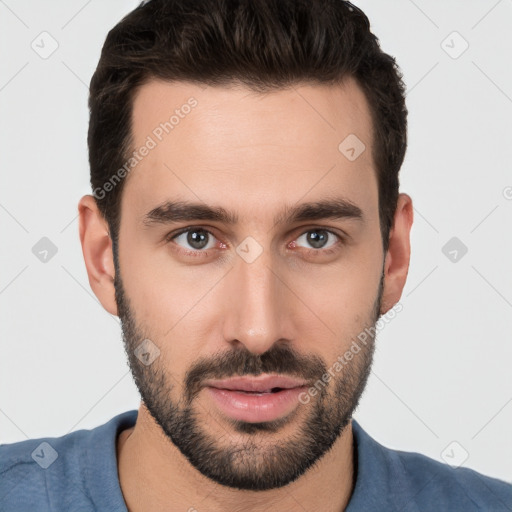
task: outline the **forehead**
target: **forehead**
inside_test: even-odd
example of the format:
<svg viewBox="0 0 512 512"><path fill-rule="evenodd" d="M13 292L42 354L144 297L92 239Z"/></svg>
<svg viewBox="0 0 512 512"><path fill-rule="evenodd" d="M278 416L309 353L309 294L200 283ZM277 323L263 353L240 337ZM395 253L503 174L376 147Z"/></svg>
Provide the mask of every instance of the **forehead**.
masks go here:
<svg viewBox="0 0 512 512"><path fill-rule="evenodd" d="M292 204L304 199L317 200L336 191L368 207L377 200L377 185L372 156L372 126L370 110L363 92L352 78L339 85L299 85L264 93L257 93L245 87L232 85L213 87L181 82L150 81L141 87L134 98L132 121L133 148L138 158L131 168L123 194L123 205L128 203L140 215L150 207L172 198L199 200L209 204L227 203L234 210L245 210L248 215L262 215L261 206L263 200L267 209L281 209L283 203Z"/></svg>

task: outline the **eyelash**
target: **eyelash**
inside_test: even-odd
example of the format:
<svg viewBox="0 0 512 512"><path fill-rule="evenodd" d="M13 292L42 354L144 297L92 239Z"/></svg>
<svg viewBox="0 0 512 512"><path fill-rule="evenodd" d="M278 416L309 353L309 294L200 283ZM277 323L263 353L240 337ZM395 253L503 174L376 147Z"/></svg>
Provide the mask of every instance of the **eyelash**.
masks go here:
<svg viewBox="0 0 512 512"><path fill-rule="evenodd" d="M306 230L297 237L298 238L307 233L315 231L322 231L333 235L338 239L340 243L336 243L331 246L331 248L323 249L303 249L308 255L317 254L329 255L338 251L340 244L344 242L344 238L334 231L320 227L314 227ZM166 235L165 240L168 243L172 241L179 236L185 233L196 230L201 230L216 239L215 235L211 231L199 226L190 226L177 232L173 232ZM211 249L205 251L203 250L192 250L188 251L183 249L177 245L178 249L173 249L186 256L199 257L209 257Z"/></svg>

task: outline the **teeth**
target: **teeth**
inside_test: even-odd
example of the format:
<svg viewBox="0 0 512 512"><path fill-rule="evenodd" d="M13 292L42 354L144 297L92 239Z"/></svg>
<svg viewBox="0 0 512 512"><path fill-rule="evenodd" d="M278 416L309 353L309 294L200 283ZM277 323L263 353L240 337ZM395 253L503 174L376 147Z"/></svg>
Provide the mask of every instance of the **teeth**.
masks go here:
<svg viewBox="0 0 512 512"><path fill-rule="evenodd" d="M251 391L247 390L242 390L234 389L231 391L235 391L250 394L257 394L262 395L260 394L274 393L279 392L284 390L286 388L273 387L275 388L271 388L264 390L255 390Z"/></svg>
<svg viewBox="0 0 512 512"><path fill-rule="evenodd" d="M257 391L250 391L238 390L241 392L252 394L260 394L269 393L273 390L270 389L269 390Z"/></svg>

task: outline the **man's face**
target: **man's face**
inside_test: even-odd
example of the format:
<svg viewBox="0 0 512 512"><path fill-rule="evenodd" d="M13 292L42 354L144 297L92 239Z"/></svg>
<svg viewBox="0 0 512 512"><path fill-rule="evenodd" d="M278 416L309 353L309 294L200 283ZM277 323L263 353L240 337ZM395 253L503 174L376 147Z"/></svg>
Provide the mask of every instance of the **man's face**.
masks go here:
<svg viewBox="0 0 512 512"><path fill-rule="evenodd" d="M123 191L115 288L129 362L145 406L167 436L202 474L223 485L244 489L263 490L284 486L301 475L332 447L351 418L369 376L374 344L372 339L340 369L335 364L361 332L374 325L380 315L384 256L379 224L377 179L371 156L372 145L370 111L363 94L354 81L348 79L343 87L303 86L260 95L240 87L201 87L185 83L148 82L135 97L133 116L134 148L146 145L149 135L156 144L129 174ZM267 375L293 378L306 388L258 393L213 390L219 379ZM236 218L234 223L218 218L162 215L167 201L221 208ZM357 208L345 208L337 218L324 213L313 217L307 208L300 218L288 218L292 208L328 200L344 200ZM356 159L351 158L354 135L367 147ZM157 128L178 110L169 133ZM304 392L316 383L318 392L305 400ZM325 385L317 385L329 368L332 376ZM339 144L349 135L349 148Z"/></svg>

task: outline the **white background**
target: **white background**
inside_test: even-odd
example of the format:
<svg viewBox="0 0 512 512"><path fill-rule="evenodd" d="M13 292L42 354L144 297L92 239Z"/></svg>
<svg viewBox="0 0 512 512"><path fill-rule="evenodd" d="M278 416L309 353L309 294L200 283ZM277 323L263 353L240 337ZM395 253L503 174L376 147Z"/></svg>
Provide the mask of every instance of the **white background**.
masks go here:
<svg viewBox="0 0 512 512"><path fill-rule="evenodd" d="M418 451L440 461L450 453L455 460L468 456L463 465L512 483L512 341L512 199L512 1L361 0L355 3L366 12L384 50L397 58L408 88L409 148L401 174L401 190L412 195L415 207L410 274L402 297L403 311L379 333L373 373L355 418L381 444L408 451ZM107 31L138 3L134 1L64 0L44 2L0 0L0 131L1 151L0 215L2 241L0 287L1 356L0 361L0 443L38 437L63 435L73 430L98 426L119 412L139 407L138 395L125 361L119 322L102 308L89 287L78 236L77 203L82 194L90 193L86 139L88 123L87 92ZM44 30L60 45L51 56L43 60L30 46ZM42 237L48 237L59 250L46 264L38 261L31 249ZM441 249L454 236L468 247L468 252L454 264ZM455 59L464 42L455 31L470 45L468 49Z"/></svg>

